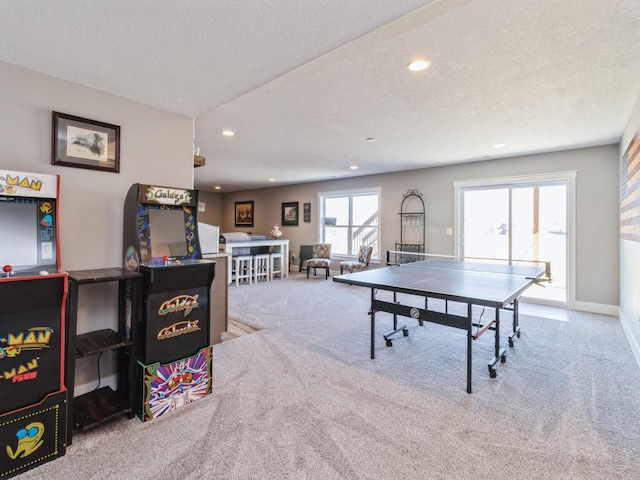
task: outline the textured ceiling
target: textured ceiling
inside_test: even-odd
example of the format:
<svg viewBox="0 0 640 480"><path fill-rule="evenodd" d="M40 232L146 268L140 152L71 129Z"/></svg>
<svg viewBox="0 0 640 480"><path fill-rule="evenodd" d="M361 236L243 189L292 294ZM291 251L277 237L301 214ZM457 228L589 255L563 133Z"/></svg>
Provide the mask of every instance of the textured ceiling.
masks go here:
<svg viewBox="0 0 640 480"><path fill-rule="evenodd" d="M0 0L0 60L178 113L196 118L196 145L207 159L206 166L195 169L195 187L208 190L220 184L223 192L410 169L618 142L640 91L640 9L639 0L442 0L438 1L304 0L185 0L156 0L93 2L67 0L22 2ZM418 74L406 71L407 63L418 56L431 60L431 68ZM219 134L227 127L237 133L230 139ZM495 143L507 144L503 149L493 149Z"/></svg>

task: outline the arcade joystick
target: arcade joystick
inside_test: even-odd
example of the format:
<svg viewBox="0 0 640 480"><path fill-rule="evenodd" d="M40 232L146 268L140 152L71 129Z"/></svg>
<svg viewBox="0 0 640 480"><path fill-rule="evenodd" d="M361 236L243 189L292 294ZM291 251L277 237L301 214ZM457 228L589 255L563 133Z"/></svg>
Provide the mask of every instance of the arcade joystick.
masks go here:
<svg viewBox="0 0 640 480"><path fill-rule="evenodd" d="M170 257L169 256L165 256L163 257L164 265L166 266L170 265L169 264Z"/></svg>
<svg viewBox="0 0 640 480"><path fill-rule="evenodd" d="M4 265L3 268L3 272L7 273L6 274L6 277L11 277L13 273L13 267L10 265Z"/></svg>

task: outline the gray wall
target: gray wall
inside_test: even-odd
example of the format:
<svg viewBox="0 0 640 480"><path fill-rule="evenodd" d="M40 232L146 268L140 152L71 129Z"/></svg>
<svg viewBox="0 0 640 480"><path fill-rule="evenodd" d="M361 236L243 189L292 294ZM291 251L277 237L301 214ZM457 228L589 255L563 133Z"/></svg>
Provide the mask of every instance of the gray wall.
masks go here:
<svg viewBox="0 0 640 480"><path fill-rule="evenodd" d="M616 310L619 303L619 272L618 265L619 251L618 228L619 190L619 157L617 145L604 146L486 161L387 174L336 180L224 194L221 232L236 231L270 232L273 225L281 222L281 202L290 202L311 203L311 223L303 223L300 216L299 227L282 227L283 237L289 239L292 252L298 252L300 244L312 244L318 240L317 218L318 212L317 193L323 192L375 187L382 187L381 236L381 251L392 250L399 237L400 226L398 214L403 195L409 189L417 189L422 192L426 207L427 236L426 249L431 253L454 254L454 237L446 235L446 229L454 227L454 181L574 170L578 171L576 186L577 217L576 222L576 302L603 305L605 311ZM234 228L234 202L254 200L254 229Z"/></svg>
<svg viewBox="0 0 640 480"><path fill-rule="evenodd" d="M223 210L222 205L223 199L222 194L203 191L199 191L199 203L205 205L205 211L199 211L198 216L198 221L213 225L220 226L222 222L222 214Z"/></svg>
<svg viewBox="0 0 640 480"><path fill-rule="evenodd" d="M123 254L123 209L126 192L133 183L144 183L193 189L193 119L185 117L0 62L0 77L2 81L0 92L0 111L3 119L0 134L0 166L12 170L60 175L60 248L63 270L74 270L121 266ZM52 133L52 110L121 126L121 157L120 174L51 165ZM79 309L79 333L98 328L114 328L116 324L117 300L115 286L109 284L100 288L82 287ZM95 360L78 367L78 384L87 383L94 374ZM104 382L105 367L112 359L101 360Z"/></svg>
<svg viewBox="0 0 640 480"><path fill-rule="evenodd" d="M621 285L620 294L620 317L639 364L640 362L640 243L620 239L620 281ZM621 160L634 134L640 133L640 96L628 122L621 142L619 155Z"/></svg>

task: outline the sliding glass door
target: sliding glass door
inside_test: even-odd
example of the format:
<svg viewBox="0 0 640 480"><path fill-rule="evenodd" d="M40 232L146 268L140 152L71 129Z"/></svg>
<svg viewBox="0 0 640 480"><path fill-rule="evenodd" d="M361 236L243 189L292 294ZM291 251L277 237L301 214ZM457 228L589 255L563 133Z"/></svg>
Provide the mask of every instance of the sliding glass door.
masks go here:
<svg viewBox="0 0 640 480"><path fill-rule="evenodd" d="M459 254L466 258L507 260L515 264L531 261L541 261L550 262L553 281L542 286L534 286L525 293L528 298L543 303L567 306L567 256L568 206L567 182L562 180L541 182L461 187L459 201L461 208L459 238Z"/></svg>

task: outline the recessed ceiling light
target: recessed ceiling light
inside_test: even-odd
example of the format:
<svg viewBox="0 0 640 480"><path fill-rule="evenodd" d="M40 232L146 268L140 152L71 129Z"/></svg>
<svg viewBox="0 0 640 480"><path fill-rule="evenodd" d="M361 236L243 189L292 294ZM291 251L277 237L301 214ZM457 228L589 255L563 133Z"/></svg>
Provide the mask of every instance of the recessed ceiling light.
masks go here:
<svg viewBox="0 0 640 480"><path fill-rule="evenodd" d="M417 72L422 71L426 69L430 66L431 62L427 60L422 59L418 59L413 61L409 63L408 68L410 71Z"/></svg>
<svg viewBox="0 0 640 480"><path fill-rule="evenodd" d="M225 136L233 136L236 134L233 131L229 130L224 130L220 133Z"/></svg>
<svg viewBox="0 0 640 480"><path fill-rule="evenodd" d="M274 182L277 181L273 178L269 178L268 181L270 182Z"/></svg>
<svg viewBox="0 0 640 480"><path fill-rule="evenodd" d="M221 186L214 186L215 191L216 190L220 190L221 188Z"/></svg>
<svg viewBox="0 0 640 480"><path fill-rule="evenodd" d="M351 170L357 170L359 167L356 165L353 165L349 167Z"/></svg>
<svg viewBox="0 0 640 480"><path fill-rule="evenodd" d="M494 143L493 148L499 149L500 148L503 148L507 145L505 144L500 143L499 144L495 144Z"/></svg>

